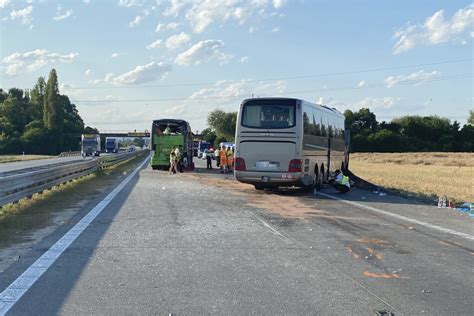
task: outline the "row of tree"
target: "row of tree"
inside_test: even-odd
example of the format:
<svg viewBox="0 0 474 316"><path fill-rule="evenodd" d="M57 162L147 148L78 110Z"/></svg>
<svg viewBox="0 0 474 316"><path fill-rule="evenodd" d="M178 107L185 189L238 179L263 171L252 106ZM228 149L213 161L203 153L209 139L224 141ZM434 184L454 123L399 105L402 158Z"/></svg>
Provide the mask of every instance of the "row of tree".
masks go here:
<svg viewBox="0 0 474 316"><path fill-rule="evenodd" d="M388 123L384 121L380 123L376 120L376 116L367 108L363 108L357 111L346 110L344 113L345 117L346 129L351 130L351 152L419 152L432 151L455 152L474 152L474 113L471 109L467 124L461 127L460 123L456 121L452 122L449 119L436 116L405 116L394 119Z"/></svg>
<svg viewBox="0 0 474 316"><path fill-rule="evenodd" d="M228 141L233 142L235 137L236 124L237 120L237 112L226 112L217 109L213 111L208 114L207 121L209 128L204 129L201 133L202 139L209 142L215 146L222 142Z"/></svg>
<svg viewBox="0 0 474 316"><path fill-rule="evenodd" d="M344 114L346 127L351 133L351 152L412 152L429 151L474 152L474 111L471 110L467 123L462 127L458 121L451 122L449 119L436 116L404 116L388 122L378 122L375 114L367 108L363 108L357 111L346 110ZM223 141L234 141L237 116L237 112L225 112L221 110L215 110L210 112L207 119L209 128L203 130L201 134L203 139L216 145Z"/></svg>
<svg viewBox="0 0 474 316"><path fill-rule="evenodd" d="M77 110L76 106L70 102L68 96L59 94L58 79L56 69L51 69L47 82L43 76L39 78L33 89L24 91L20 89L13 88L6 92L0 89L0 154L18 154L22 153L35 154L57 154L64 151L75 151L80 149L80 138L82 133L88 133L97 132L97 130L89 127L85 128L84 123Z"/></svg>

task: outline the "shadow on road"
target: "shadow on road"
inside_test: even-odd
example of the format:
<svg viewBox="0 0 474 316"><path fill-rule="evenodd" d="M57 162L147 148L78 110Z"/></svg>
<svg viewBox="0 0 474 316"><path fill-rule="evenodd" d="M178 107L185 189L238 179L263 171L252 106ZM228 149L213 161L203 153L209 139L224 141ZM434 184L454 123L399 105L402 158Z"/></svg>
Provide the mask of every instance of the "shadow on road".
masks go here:
<svg viewBox="0 0 474 316"><path fill-rule="evenodd" d="M73 243L13 307L10 311L11 314L42 314L47 315L59 313L65 301L92 257L94 252L117 214L140 178L139 172L78 237ZM0 287L2 291L42 255L48 249L55 243L113 190L112 186L98 198L89 203L84 209L73 217L67 224L63 225L52 234L44 239L20 260L13 264L0 275ZM123 181L125 177L119 180Z"/></svg>

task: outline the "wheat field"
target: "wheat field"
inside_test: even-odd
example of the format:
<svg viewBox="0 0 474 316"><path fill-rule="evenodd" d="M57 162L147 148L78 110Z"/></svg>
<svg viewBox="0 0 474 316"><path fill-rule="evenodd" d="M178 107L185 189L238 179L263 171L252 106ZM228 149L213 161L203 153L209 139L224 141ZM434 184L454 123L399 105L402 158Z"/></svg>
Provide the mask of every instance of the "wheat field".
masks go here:
<svg viewBox="0 0 474 316"><path fill-rule="evenodd" d="M394 189L426 196L445 196L450 200L458 202L474 202L474 153L416 152L418 153L354 153L350 155L350 168L353 173L366 180L389 189Z"/></svg>

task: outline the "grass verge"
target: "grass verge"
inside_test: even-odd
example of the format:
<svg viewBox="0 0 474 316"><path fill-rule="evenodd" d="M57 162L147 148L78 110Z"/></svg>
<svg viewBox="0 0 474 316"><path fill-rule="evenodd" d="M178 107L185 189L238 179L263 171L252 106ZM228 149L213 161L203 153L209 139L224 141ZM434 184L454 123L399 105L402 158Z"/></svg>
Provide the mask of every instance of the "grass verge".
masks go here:
<svg viewBox="0 0 474 316"><path fill-rule="evenodd" d="M5 163L23 161L35 160L51 158L55 157L56 156L40 155L0 155L0 163Z"/></svg>

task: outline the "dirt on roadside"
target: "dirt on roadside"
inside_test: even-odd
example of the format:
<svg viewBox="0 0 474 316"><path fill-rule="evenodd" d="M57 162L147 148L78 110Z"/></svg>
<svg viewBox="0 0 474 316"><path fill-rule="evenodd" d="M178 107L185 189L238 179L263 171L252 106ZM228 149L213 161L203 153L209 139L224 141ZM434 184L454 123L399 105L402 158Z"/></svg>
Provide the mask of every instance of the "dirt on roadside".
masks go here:
<svg viewBox="0 0 474 316"><path fill-rule="evenodd" d="M316 215L324 216L329 215L325 211L319 210L315 201L308 199L307 203L300 200L304 195L299 191L289 189L285 191L276 192L274 191L256 191L253 185L242 183L235 180L232 175L207 174L199 173L183 173L180 177L198 181L202 184L202 178L206 177L206 185L228 189L231 194L238 196L246 200L249 206L259 208L285 217L305 220Z"/></svg>

